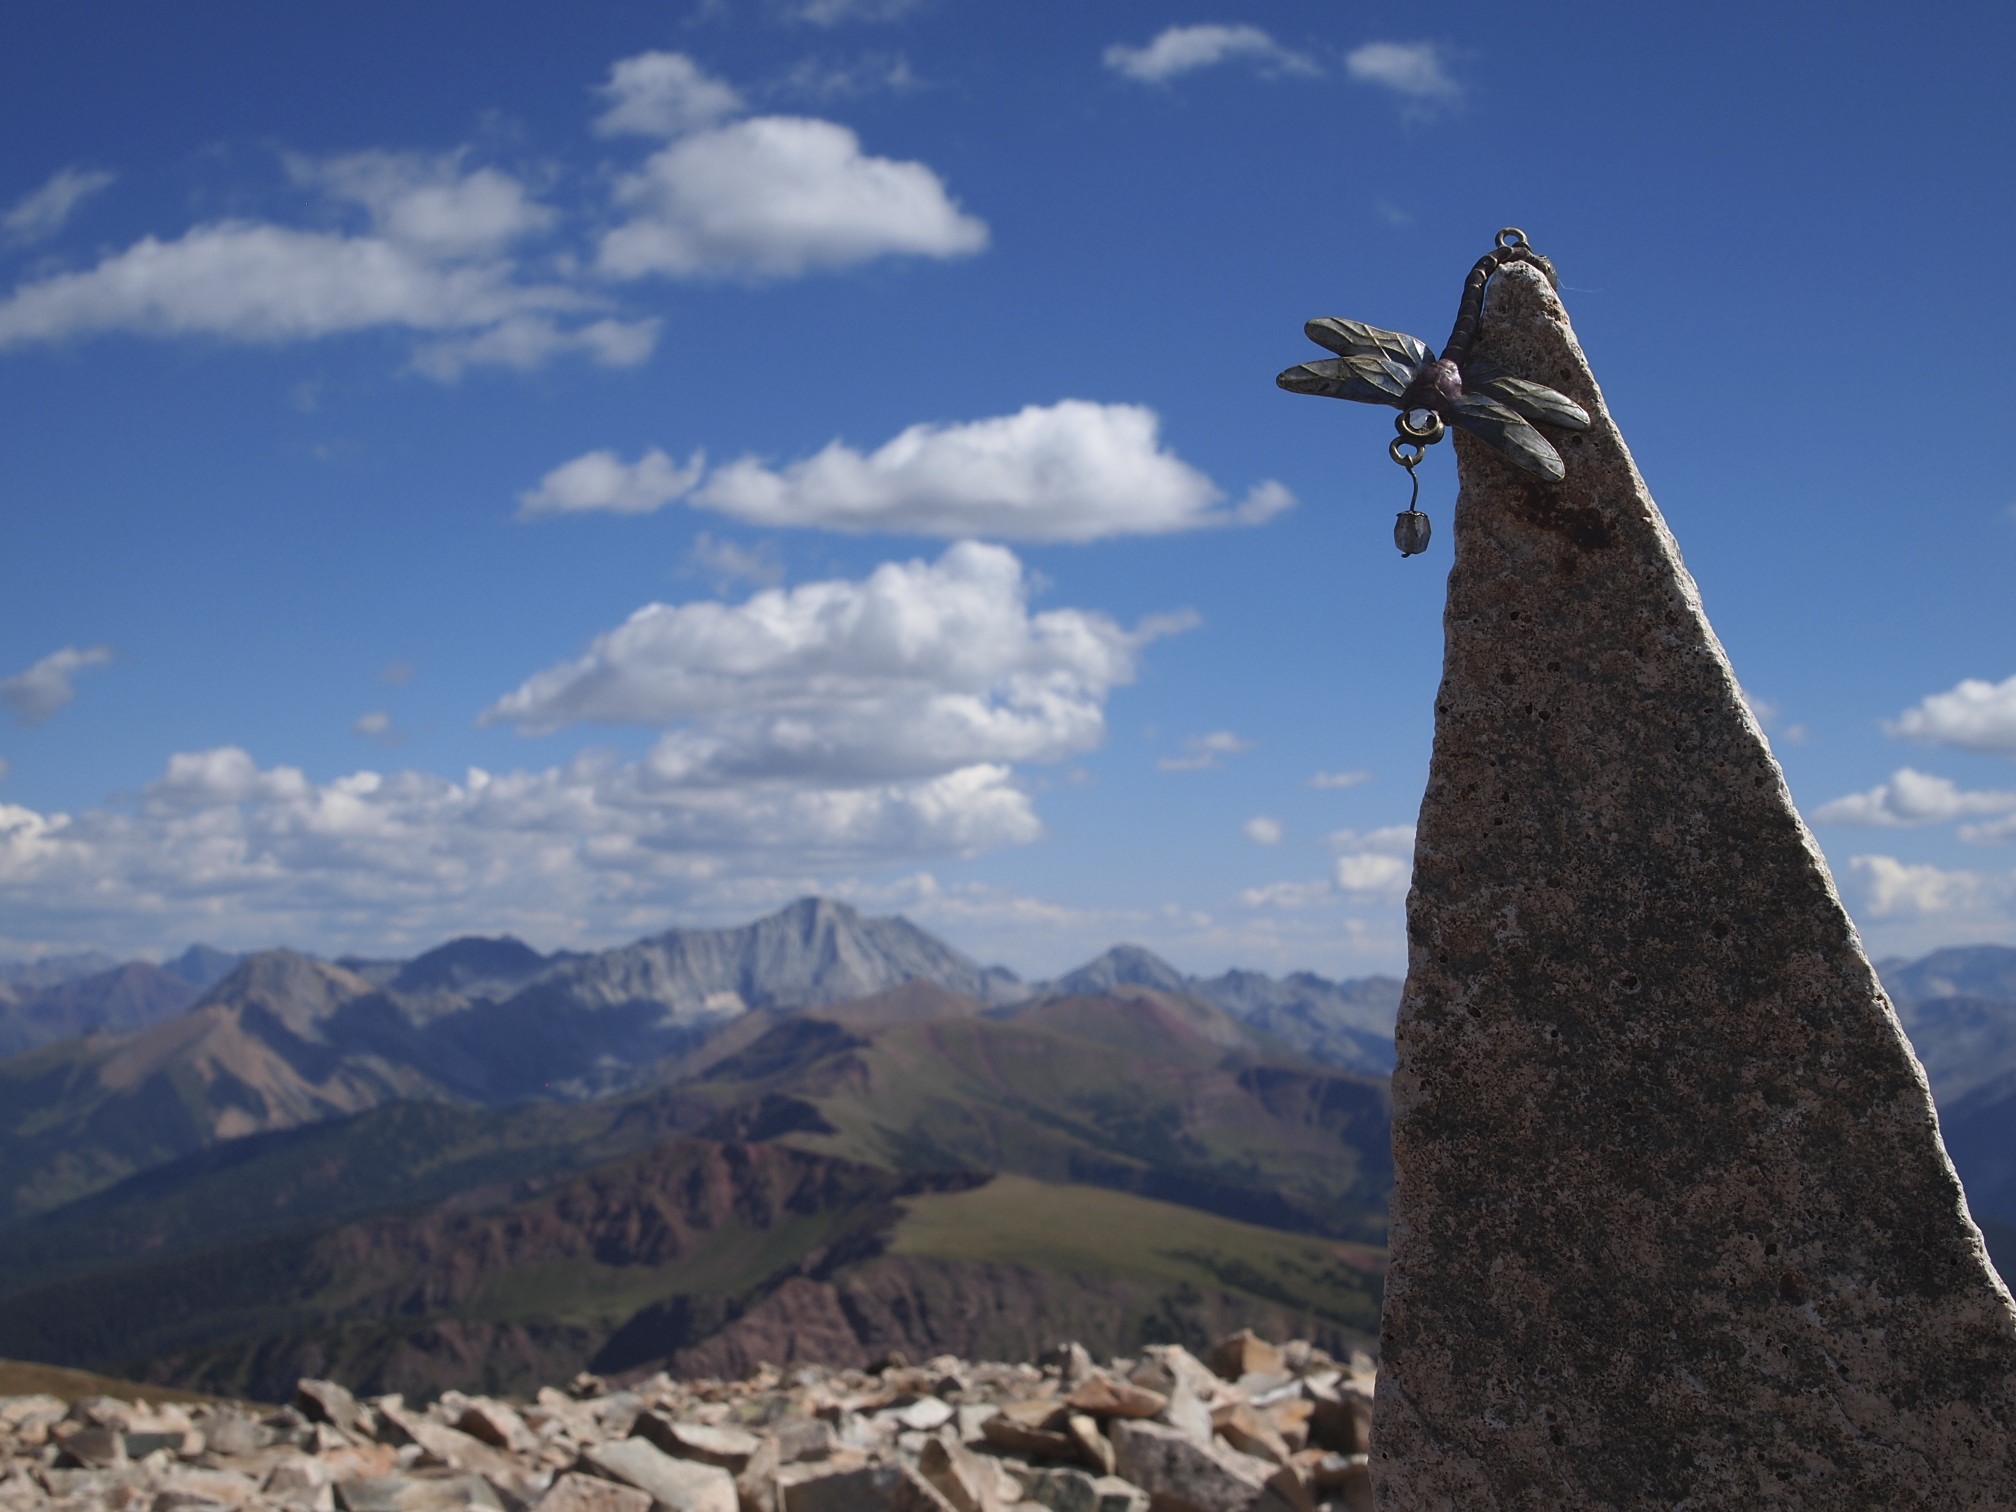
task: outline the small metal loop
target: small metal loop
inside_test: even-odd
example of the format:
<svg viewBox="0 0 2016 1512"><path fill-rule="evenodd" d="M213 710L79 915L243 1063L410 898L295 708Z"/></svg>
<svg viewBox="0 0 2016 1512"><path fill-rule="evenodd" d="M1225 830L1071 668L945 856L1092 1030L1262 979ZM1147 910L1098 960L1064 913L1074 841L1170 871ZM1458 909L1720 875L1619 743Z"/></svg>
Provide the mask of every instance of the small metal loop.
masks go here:
<svg viewBox="0 0 2016 1512"><path fill-rule="evenodd" d="M1517 227L1506 227L1497 232L1496 245L1503 249L1525 248L1530 249L1531 244L1523 230Z"/></svg>
<svg viewBox="0 0 2016 1512"><path fill-rule="evenodd" d="M1424 447L1418 442L1412 442L1397 436L1389 445L1389 455L1393 461L1411 471L1421 463L1425 452ZM1413 453L1411 457L1404 454L1410 447Z"/></svg>
<svg viewBox="0 0 2016 1512"><path fill-rule="evenodd" d="M1445 423L1435 411L1426 408L1402 412L1396 419L1395 428L1405 440L1423 445L1432 445L1438 443L1445 433ZM1412 417L1417 414L1425 415L1425 422L1417 424Z"/></svg>

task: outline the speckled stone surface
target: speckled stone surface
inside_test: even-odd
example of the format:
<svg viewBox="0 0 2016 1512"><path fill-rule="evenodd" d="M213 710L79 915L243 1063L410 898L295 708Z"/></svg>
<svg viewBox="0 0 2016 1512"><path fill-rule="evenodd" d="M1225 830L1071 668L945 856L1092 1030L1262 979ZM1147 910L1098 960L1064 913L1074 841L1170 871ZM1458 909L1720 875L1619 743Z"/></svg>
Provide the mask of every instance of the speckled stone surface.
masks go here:
<svg viewBox="0 0 2016 1512"><path fill-rule="evenodd" d="M1941 1145L1927 1086L1701 608L1694 584L1617 431L1556 298L1537 271L1514 265L1494 278L1476 354L1572 396L1595 418L1586 435L1552 431L1569 469L1563 484L1546 485L1458 433L1461 485L1446 614L1446 660L1409 905L1410 969L1399 1020L1392 1241L1372 1463L1381 1512L1427 1509L2016 1509L2016 1309L1987 1259Z"/></svg>

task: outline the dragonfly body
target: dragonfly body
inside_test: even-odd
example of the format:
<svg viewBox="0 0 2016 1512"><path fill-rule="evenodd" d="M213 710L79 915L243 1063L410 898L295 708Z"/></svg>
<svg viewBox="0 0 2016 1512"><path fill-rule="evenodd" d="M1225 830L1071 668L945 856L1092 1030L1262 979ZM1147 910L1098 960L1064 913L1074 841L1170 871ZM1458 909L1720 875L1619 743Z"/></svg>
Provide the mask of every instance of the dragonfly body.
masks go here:
<svg viewBox="0 0 2016 1512"><path fill-rule="evenodd" d="M1588 412L1557 391L1504 373L1467 355L1480 321L1484 291L1493 272L1508 261L1528 261L1554 279L1552 264L1526 244L1523 234L1509 229L1467 275L1459 312L1447 346L1439 357L1419 338L1335 317L1316 318L1304 326L1308 337L1339 356L1296 365L1277 376L1277 384L1286 390L1389 406L1401 411L1403 436L1417 434L1405 424L1407 415L1427 411L1478 436L1524 469L1556 482L1565 475L1565 465L1556 449L1535 428L1535 422L1576 430L1589 428Z"/></svg>

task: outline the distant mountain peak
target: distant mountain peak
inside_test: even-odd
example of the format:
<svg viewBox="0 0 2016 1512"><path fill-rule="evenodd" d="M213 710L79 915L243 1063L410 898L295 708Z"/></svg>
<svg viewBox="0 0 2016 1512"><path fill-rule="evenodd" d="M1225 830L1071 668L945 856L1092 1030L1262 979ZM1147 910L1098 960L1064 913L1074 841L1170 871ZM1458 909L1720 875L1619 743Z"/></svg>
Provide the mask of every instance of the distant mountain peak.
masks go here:
<svg viewBox="0 0 2016 1512"><path fill-rule="evenodd" d="M220 981L239 965L243 958L240 954L219 950L202 943L193 943L179 956L162 964L162 970L187 982L201 990L206 990Z"/></svg>
<svg viewBox="0 0 2016 1512"><path fill-rule="evenodd" d="M345 969L290 950L278 949L248 955L233 972L215 985L198 1006L221 1004L236 1008L257 1008L271 1015L292 1032L305 1038L317 1038L316 1024L347 1002L375 991L370 982Z"/></svg>
<svg viewBox="0 0 2016 1512"><path fill-rule="evenodd" d="M445 991L492 997L525 984L550 964L547 957L511 935L491 937L471 935L455 938L406 962L389 983L393 990L406 993Z"/></svg>
<svg viewBox="0 0 2016 1512"><path fill-rule="evenodd" d="M1168 963L1143 947L1123 943L1110 949L1094 960L1048 984L1047 991L1053 994L1078 994L1103 992L1119 986L1143 986L1174 993L1189 993L1192 989L1190 980Z"/></svg>

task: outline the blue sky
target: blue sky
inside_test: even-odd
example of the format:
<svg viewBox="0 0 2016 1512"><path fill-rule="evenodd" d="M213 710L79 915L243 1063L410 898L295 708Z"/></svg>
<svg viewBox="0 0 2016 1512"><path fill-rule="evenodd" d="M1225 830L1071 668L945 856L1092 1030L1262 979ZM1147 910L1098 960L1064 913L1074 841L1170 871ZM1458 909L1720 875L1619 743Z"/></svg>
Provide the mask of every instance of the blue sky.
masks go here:
<svg viewBox="0 0 2016 1512"><path fill-rule="evenodd" d="M269 4L12 6L0 26L0 955L86 946L157 955L189 942L399 954L463 931L512 931L545 948L615 942L678 923L738 922L809 890L908 915L982 957L1045 974L1131 938L1192 969L1398 970L1409 832L1426 771L1454 472L1446 447L1424 469L1424 502L1444 532L1426 557L1402 562L1388 535L1404 494L1379 413L1277 393L1310 315L1340 314L1442 340L1467 266L1510 223L1554 258L1578 333L1874 952L2016 937L2016 500L2001 445L2010 432L2012 13L2004 6L1452 4L1404 14L1347 3L961 5L945 0Z"/></svg>

